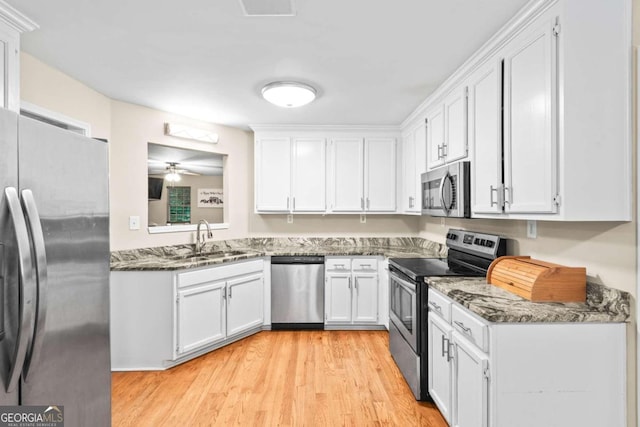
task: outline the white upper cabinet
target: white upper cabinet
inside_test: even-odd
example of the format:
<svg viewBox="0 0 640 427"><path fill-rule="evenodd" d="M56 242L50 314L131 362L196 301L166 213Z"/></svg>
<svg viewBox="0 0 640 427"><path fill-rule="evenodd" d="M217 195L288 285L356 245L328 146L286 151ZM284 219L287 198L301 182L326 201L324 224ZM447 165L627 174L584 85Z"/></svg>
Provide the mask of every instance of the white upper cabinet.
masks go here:
<svg viewBox="0 0 640 427"><path fill-rule="evenodd" d="M398 131L394 129L374 130L363 129L362 133L342 127L274 126L253 126L255 133L255 211L259 213L397 213L397 149L396 142Z"/></svg>
<svg viewBox="0 0 640 427"><path fill-rule="evenodd" d="M256 170L256 212L324 212L326 208L325 199L325 176L326 164L325 160L326 144L324 138L305 138L269 137L256 140L255 166Z"/></svg>
<svg viewBox="0 0 640 427"><path fill-rule="evenodd" d="M329 211L336 213L347 213L352 212L361 213L396 212L396 139L391 137L345 138L338 137L331 140L330 145L330 196Z"/></svg>
<svg viewBox="0 0 640 427"><path fill-rule="evenodd" d="M421 191L421 174L426 171L426 127L423 119L418 124L411 127L409 131L403 134L402 139L402 190L401 209L403 213L416 214L421 213L420 195Z"/></svg>
<svg viewBox="0 0 640 427"><path fill-rule="evenodd" d="M405 122L412 123L424 113L427 117L427 169L464 157L467 149L472 162L472 217L577 221L629 221L632 217L632 155L631 0L588 2L578 0L540 0L525 7L433 93ZM463 88L468 88L468 100L464 101Z"/></svg>
<svg viewBox="0 0 640 427"><path fill-rule="evenodd" d="M293 170L292 189L292 210L295 212L324 212L326 208L326 196L325 181L326 161L325 157L326 149L326 143L324 138L293 138L293 159L292 166Z"/></svg>
<svg viewBox="0 0 640 427"><path fill-rule="evenodd" d="M291 208L291 200L290 196L291 186L291 139L287 137L279 138L264 138L256 141L255 164L256 212L288 212Z"/></svg>
<svg viewBox="0 0 640 427"><path fill-rule="evenodd" d="M329 205L330 212L362 212L364 205L363 191L364 185L364 138L332 138L330 144L330 175L330 193L331 201Z"/></svg>
<svg viewBox="0 0 640 427"><path fill-rule="evenodd" d="M462 86L451 91L445 99L434 106L427 115L427 167L431 169L466 157L468 152L467 135L467 86Z"/></svg>
<svg viewBox="0 0 640 427"><path fill-rule="evenodd" d="M365 212L395 212L397 208L396 187L396 138L365 138L365 187L364 198Z"/></svg>
<svg viewBox="0 0 640 427"><path fill-rule="evenodd" d="M4 108L12 110L16 112L20 112L20 95L19 91L20 87L20 37L21 33L32 31L39 27L38 25L20 12L2 1L0 5L0 108Z"/></svg>
<svg viewBox="0 0 640 427"><path fill-rule="evenodd" d="M552 213L556 211L555 197L557 192L556 177L556 66L556 47L557 39L554 34L556 18L552 16L537 22L525 31L508 45L504 54L504 197L504 208L506 212L521 213Z"/></svg>
<svg viewBox="0 0 640 427"><path fill-rule="evenodd" d="M502 65L500 61L491 60L487 64L472 76L469 82L469 136L471 145L480 148L473 151L471 185L472 213L501 213L503 205L501 201L502 194L502 139L501 135L502 83Z"/></svg>

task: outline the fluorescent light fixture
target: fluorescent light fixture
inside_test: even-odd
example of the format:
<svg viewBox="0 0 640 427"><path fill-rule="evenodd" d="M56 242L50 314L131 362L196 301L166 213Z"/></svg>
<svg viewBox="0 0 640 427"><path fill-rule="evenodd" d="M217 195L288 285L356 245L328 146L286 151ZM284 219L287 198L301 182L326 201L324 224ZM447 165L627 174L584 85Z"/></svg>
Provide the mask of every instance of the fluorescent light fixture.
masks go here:
<svg viewBox="0 0 640 427"><path fill-rule="evenodd" d="M263 87L262 92L263 97L268 101L280 107L291 108L299 107L307 104L313 101L316 96L316 90L312 87L303 83L293 82L272 82Z"/></svg>
<svg viewBox="0 0 640 427"><path fill-rule="evenodd" d="M212 143L218 143L219 137L217 133L207 130L174 123L165 123L165 134L176 137L195 140Z"/></svg>

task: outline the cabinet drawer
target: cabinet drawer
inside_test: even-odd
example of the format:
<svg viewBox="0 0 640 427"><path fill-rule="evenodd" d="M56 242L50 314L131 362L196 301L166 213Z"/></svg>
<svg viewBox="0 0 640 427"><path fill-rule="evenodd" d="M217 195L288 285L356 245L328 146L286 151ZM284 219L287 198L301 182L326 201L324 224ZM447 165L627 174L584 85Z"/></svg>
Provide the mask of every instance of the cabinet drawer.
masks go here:
<svg viewBox="0 0 640 427"><path fill-rule="evenodd" d="M353 272L358 271L377 272L378 266L378 260L375 258L357 258L352 260L352 268Z"/></svg>
<svg viewBox="0 0 640 427"><path fill-rule="evenodd" d="M460 332L462 335L479 348L485 352L489 352L488 325L477 318L463 308L456 305L453 305L451 312L451 323L454 329Z"/></svg>
<svg viewBox="0 0 640 427"><path fill-rule="evenodd" d="M350 258L325 258L325 266L326 270L341 272L351 272L351 262L352 262Z"/></svg>
<svg viewBox="0 0 640 427"><path fill-rule="evenodd" d="M452 303L451 300L435 291L429 288L428 295L428 304L429 312L436 314L443 318L447 323L451 323L451 307Z"/></svg>
<svg viewBox="0 0 640 427"><path fill-rule="evenodd" d="M248 274L263 271L264 265L262 259L259 259L231 264L191 271L177 274L177 287L181 288L201 283L223 280L240 275Z"/></svg>

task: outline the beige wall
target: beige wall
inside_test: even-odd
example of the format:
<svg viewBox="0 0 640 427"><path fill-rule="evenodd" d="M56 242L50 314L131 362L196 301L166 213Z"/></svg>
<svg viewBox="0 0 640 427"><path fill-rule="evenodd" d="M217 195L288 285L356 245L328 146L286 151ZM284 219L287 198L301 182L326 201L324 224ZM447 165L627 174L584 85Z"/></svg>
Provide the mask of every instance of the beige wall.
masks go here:
<svg viewBox="0 0 640 427"><path fill-rule="evenodd" d="M91 124L91 136L110 140L111 126L111 99L99 93L56 69L52 68L30 55L22 52L20 57L21 77L20 93L21 100L86 123Z"/></svg>
<svg viewBox="0 0 640 427"><path fill-rule="evenodd" d="M152 109L118 101L112 101L111 116L112 120L110 196L111 200L111 244L112 250L169 245L195 242L193 232L158 234L148 234L147 229L147 143L150 142L229 155L225 167L225 213L230 227L226 230L215 230L213 239L218 240L246 237L249 233L248 227L253 189L253 138L251 133L234 128L201 122ZM219 134L220 141L217 145L184 140L163 135L163 126L164 122L177 122L213 130ZM131 215L141 217L141 229L133 231L128 229L128 220Z"/></svg>

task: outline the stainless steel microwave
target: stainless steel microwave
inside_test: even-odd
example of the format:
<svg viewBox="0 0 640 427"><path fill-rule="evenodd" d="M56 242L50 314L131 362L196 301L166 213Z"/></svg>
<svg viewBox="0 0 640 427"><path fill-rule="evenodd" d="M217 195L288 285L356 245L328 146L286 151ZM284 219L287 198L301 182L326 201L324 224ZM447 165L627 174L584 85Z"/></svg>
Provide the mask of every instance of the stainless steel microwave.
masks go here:
<svg viewBox="0 0 640 427"><path fill-rule="evenodd" d="M434 169L421 175L422 215L453 217L470 218L470 161L457 162Z"/></svg>

